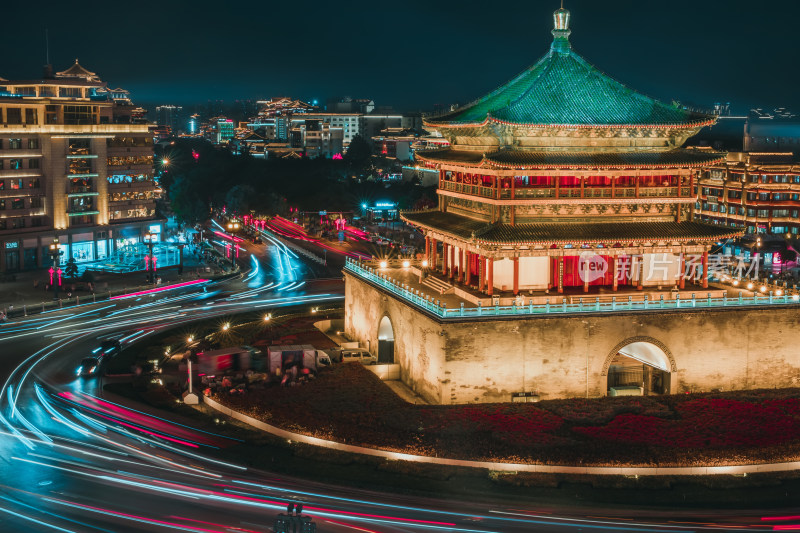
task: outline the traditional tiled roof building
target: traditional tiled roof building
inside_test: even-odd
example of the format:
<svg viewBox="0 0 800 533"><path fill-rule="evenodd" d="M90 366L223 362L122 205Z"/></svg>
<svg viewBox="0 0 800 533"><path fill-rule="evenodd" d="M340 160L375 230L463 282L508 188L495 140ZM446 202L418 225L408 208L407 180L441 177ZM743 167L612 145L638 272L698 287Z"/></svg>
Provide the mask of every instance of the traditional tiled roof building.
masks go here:
<svg viewBox="0 0 800 533"><path fill-rule="evenodd" d="M569 40L570 12L562 8L554 12L553 46L539 61L503 86L457 110L425 120L426 128L440 132L451 144L450 148L416 153L420 163L439 172L438 210L402 214L406 221L420 228L426 236L426 257L432 269L490 296L497 291L544 290L583 286L584 293L599 285L617 291L619 285L629 285L635 290L648 285L683 285L686 255L701 259L705 271L710 247L714 242L736 235L738 231L690 221L696 197L694 182L701 168L724 161L726 154L684 149L684 142L706 125L715 123L716 117L661 102L637 92L599 71L574 51ZM610 266L605 277L579 276L582 255L601 256ZM670 280L647 278L654 261L666 264ZM628 272L619 272L622 263L628 264ZM705 274L698 283L708 286Z"/></svg>

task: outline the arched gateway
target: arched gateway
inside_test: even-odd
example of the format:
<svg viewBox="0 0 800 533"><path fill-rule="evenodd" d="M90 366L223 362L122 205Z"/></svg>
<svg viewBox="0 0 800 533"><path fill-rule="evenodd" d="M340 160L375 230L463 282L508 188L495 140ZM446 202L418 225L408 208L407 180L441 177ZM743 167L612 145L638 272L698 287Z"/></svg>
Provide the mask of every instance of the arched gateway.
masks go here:
<svg viewBox="0 0 800 533"><path fill-rule="evenodd" d="M389 364L394 363L394 334L392 324L388 316L384 316L380 322L378 332L378 360L379 364Z"/></svg>
<svg viewBox="0 0 800 533"><path fill-rule="evenodd" d="M674 386L672 375L677 369L673 356L664 344L650 337L634 337L619 344L610 352L605 361L602 375L606 376L607 392L608 396L635 395L654 395L671 393Z"/></svg>

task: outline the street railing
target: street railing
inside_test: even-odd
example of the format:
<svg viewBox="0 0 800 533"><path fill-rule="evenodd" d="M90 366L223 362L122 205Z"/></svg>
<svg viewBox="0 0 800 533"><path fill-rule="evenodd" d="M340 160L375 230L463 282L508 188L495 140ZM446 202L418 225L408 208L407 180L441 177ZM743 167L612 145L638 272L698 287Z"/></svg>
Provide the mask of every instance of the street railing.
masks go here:
<svg viewBox="0 0 800 533"><path fill-rule="evenodd" d="M378 269L348 258L345 264L345 270L381 288L411 304L428 312L441 319L458 319L464 317L476 318L481 317L485 318L515 316L555 315L642 311L708 309L715 309L745 307L762 307L778 305L789 305L800 306L800 295L791 295L784 293L779 297L774 294L745 296L741 291L737 297L707 298L681 298L679 294L673 299L665 299L662 294L659 299L650 299L646 294L642 300L634 300L631 296L618 298L613 296L610 300L595 298L579 298L578 303L568 303L565 299L559 303L534 304L531 299L526 305L523 298L519 298L516 305L467 306L463 301L458 308L448 308L445 303L409 286L391 278Z"/></svg>

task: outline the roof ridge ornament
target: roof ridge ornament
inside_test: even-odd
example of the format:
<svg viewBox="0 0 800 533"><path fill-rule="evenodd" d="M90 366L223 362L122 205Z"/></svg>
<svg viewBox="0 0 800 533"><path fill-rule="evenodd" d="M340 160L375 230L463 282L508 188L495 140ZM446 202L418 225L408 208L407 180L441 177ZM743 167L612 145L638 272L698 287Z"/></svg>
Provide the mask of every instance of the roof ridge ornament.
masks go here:
<svg viewBox="0 0 800 533"><path fill-rule="evenodd" d="M569 40L571 33L569 26L571 15L570 11L563 7L563 0L561 3L561 7L553 13L554 21L554 29L552 32L554 39L551 49L554 51L561 53L567 53L571 50L571 46Z"/></svg>

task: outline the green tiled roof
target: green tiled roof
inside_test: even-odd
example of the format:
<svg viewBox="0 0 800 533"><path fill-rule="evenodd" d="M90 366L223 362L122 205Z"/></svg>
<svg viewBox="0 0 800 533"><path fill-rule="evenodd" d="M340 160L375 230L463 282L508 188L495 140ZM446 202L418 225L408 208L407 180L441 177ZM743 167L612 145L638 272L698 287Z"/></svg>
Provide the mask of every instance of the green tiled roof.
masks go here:
<svg viewBox="0 0 800 533"><path fill-rule="evenodd" d="M451 213L436 211L403 213L403 218L414 224L467 240L474 238L479 242L490 244L546 244L573 243L578 245L586 243L597 243L612 244L618 242L662 241L714 241L738 236L743 232L735 229L694 222L635 222L613 223L534 223L511 225L498 223L492 224Z"/></svg>
<svg viewBox="0 0 800 533"><path fill-rule="evenodd" d="M521 169L554 168L630 168L648 167L653 168L694 167L709 165L724 160L726 155L712 152L682 149L666 151L610 152L521 151L517 150L504 150L492 152L485 155L479 152L463 150L446 149L417 152L416 156L420 159L436 163L446 163L476 165L482 162L484 166Z"/></svg>
<svg viewBox="0 0 800 533"><path fill-rule="evenodd" d="M433 126L481 125L487 119L515 124L538 125L575 125L579 126L600 125L659 125L688 126L713 120L713 117L666 104L637 92L601 72L573 51L565 35L556 36L550 51L535 64L501 87L464 107L445 115L426 119L427 123Z"/></svg>

